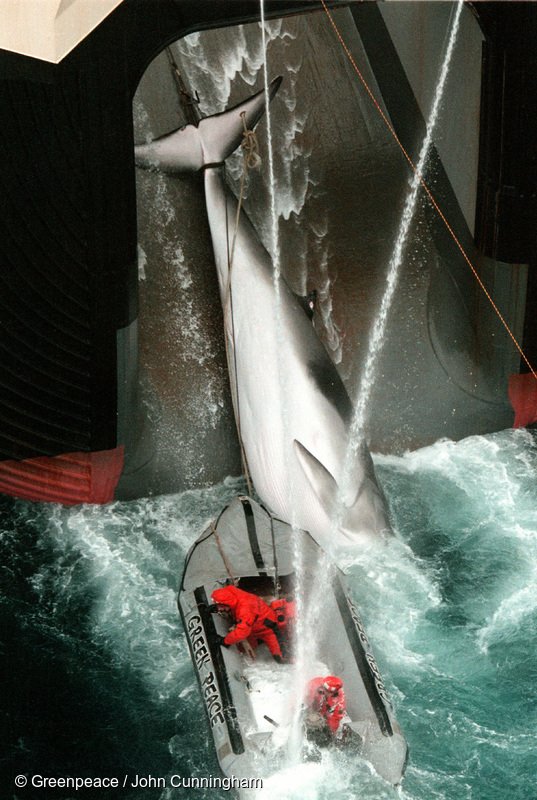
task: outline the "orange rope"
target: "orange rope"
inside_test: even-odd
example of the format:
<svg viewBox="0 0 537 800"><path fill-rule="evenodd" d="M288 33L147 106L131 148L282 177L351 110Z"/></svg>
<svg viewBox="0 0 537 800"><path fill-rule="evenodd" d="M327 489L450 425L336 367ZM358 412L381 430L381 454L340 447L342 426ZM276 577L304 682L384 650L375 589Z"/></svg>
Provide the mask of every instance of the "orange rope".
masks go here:
<svg viewBox="0 0 537 800"><path fill-rule="evenodd" d="M377 101L353 58L340 33L324 1L321 0L327 15L347 55L370 97L380 113L387 126L426 193L452 237L467 263L470 267L480 286L496 312L499 318L533 375L537 379L537 375L514 335L510 329L486 288L472 263L434 198L405 149L388 119Z"/></svg>

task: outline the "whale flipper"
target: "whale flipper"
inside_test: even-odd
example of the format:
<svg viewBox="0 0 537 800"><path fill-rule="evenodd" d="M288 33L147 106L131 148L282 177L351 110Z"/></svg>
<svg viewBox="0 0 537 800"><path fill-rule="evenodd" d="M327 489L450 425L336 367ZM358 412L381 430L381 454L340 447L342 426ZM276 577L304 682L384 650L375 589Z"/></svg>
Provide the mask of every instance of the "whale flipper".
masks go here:
<svg viewBox="0 0 537 800"><path fill-rule="evenodd" d="M295 439L294 444L296 454L302 468L321 504L332 519L338 505L340 509L339 530L352 542L357 534L372 532L381 535L392 533L388 519L386 502L383 494L375 479L373 466L368 451L362 452L361 469L351 471L344 486L340 486L328 469L299 441ZM368 474L369 465L372 473Z"/></svg>
<svg viewBox="0 0 537 800"><path fill-rule="evenodd" d="M314 490L325 509L330 513L336 504L342 503L345 508L351 508L358 500L364 486L364 482L361 475L355 471L350 472L342 486L324 465L299 441L295 439L294 444L299 461Z"/></svg>
<svg viewBox="0 0 537 800"><path fill-rule="evenodd" d="M295 451L299 461L314 491L324 508L331 510L337 495L337 482L325 466L302 445L296 438L294 442Z"/></svg>

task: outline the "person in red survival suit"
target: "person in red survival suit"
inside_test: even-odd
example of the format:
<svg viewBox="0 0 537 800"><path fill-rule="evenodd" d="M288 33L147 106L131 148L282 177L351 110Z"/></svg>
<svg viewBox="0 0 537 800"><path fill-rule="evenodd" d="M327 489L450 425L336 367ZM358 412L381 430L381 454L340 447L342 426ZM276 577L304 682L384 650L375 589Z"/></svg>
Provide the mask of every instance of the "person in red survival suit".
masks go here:
<svg viewBox="0 0 537 800"><path fill-rule="evenodd" d="M346 704L342 681L338 676L316 677L308 683L306 693L306 704L311 710L320 714L326 722L332 735L336 734L342 720L345 715L345 710Z"/></svg>
<svg viewBox="0 0 537 800"><path fill-rule="evenodd" d="M259 640L265 643L276 662L283 663L289 660L284 658L275 632L278 628L276 612L258 596L249 593L231 585L214 591L211 596L215 605L209 607L209 612L219 611L222 606L229 610L235 626L225 637L217 636L217 642L226 647L247 640L255 646Z"/></svg>
<svg viewBox="0 0 537 800"><path fill-rule="evenodd" d="M294 628L296 620L296 604L294 600L287 600L286 598L282 597L271 602L270 606L276 613L276 618L279 629L290 635L294 632Z"/></svg>
<svg viewBox="0 0 537 800"><path fill-rule="evenodd" d="M270 607L276 612L276 619L280 636L279 637L280 644L284 657L291 656L296 622L296 604L294 600L281 597L271 602Z"/></svg>

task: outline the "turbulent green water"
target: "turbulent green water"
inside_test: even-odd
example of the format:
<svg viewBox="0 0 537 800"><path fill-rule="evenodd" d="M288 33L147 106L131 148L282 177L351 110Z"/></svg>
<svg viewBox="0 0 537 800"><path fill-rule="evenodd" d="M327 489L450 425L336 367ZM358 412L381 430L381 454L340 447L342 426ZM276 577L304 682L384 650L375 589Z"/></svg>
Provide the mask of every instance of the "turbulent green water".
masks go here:
<svg viewBox="0 0 537 800"><path fill-rule="evenodd" d="M356 758L346 761L340 755L290 770L271 781L271 796L285 798L402 798L409 800L527 800L535 795L535 736L537 680L537 490L535 484L536 445L531 433L509 431L485 437L472 437L457 444L445 441L402 458L376 458L378 474L388 496L399 537L392 547L340 555L410 747L410 764L401 790L388 786ZM6 798L129 798L227 797L222 789L130 788L137 776L169 779L171 775L199 778L218 775L208 732L176 606L176 596L185 553L202 528L243 485L238 481L229 481L210 490L100 507L63 508L2 498L0 505L2 560L2 771ZM119 789L15 788L13 780L17 775L118 777Z"/></svg>

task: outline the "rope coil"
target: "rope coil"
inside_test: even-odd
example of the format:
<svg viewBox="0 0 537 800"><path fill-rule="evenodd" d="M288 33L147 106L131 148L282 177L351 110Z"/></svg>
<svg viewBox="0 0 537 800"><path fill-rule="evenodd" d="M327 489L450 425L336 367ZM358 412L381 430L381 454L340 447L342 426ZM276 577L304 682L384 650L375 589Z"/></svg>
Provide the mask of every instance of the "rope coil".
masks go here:
<svg viewBox="0 0 537 800"><path fill-rule="evenodd" d="M243 151L245 170L259 167L261 163L261 159L259 155L259 146L256 134L253 130L248 130L245 119L245 112L243 111L240 115L242 119L244 131L241 147Z"/></svg>

